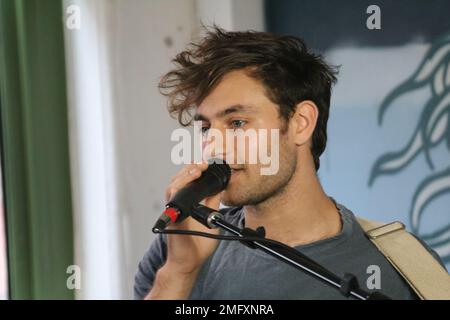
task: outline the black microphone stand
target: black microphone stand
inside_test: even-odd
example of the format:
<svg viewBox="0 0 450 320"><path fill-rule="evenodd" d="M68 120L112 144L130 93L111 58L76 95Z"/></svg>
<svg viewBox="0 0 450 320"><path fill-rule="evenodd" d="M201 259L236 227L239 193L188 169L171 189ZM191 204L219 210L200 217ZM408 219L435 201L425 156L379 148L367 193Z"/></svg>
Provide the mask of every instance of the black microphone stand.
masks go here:
<svg viewBox="0 0 450 320"><path fill-rule="evenodd" d="M231 224L224 220L223 215L213 209L202 205L198 205L192 209L192 217L209 228L214 228L218 227L235 235L244 239L239 241L251 249L259 249L276 258L298 269L303 271L324 283L325 283L340 291L346 297L353 297L359 300L390 300L390 298L378 292L368 293L360 288L356 276L346 273L343 278L337 276L319 264L300 252L279 242L265 238L265 232L263 227L260 227L255 230L247 228L241 229ZM246 236L258 240L245 240Z"/></svg>

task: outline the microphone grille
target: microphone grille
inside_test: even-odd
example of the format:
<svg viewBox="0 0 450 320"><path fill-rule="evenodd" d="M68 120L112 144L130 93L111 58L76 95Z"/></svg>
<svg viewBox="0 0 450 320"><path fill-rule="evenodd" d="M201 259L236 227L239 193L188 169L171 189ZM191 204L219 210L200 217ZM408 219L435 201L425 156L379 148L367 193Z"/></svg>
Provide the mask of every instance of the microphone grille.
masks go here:
<svg viewBox="0 0 450 320"><path fill-rule="evenodd" d="M220 179L223 184L224 188L225 188L229 181L231 176L231 169L229 165L225 162L225 160L218 158L213 158L208 160L209 166L207 170L214 174L215 175Z"/></svg>

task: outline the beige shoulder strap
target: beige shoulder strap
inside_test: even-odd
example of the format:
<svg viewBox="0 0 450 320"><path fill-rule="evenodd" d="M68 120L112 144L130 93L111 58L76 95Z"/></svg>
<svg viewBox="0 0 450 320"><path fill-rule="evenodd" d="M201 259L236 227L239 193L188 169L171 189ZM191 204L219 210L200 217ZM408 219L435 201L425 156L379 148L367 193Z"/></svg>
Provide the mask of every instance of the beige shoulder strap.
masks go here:
<svg viewBox="0 0 450 320"><path fill-rule="evenodd" d="M446 299L450 299L450 276L447 272L415 237L405 230L405 226L400 222L395 222L387 224L383 224L371 221L358 217L357 220L369 238L375 245L385 256L394 267L402 276L421 299L441 300Z"/></svg>

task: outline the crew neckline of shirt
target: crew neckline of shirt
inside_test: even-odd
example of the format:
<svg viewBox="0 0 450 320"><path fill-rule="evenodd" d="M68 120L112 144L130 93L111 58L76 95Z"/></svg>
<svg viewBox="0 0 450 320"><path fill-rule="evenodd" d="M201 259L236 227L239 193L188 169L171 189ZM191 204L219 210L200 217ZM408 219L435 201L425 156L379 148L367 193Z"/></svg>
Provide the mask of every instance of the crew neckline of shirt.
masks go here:
<svg viewBox="0 0 450 320"><path fill-rule="evenodd" d="M354 221L352 217L353 215L350 210L341 204L337 203L334 199L330 197L330 198L334 203L341 217L342 225L341 232L334 236L328 238L322 239L306 244L296 246L293 248L305 254L312 251L316 254L326 250L329 250L345 242L350 239L353 232L353 225ZM243 247L243 249L254 254L264 258L277 259L260 250L256 249L252 249L245 246L239 243L238 245ZM245 221L245 216L243 212L243 208L240 208L237 213L238 215L238 221L237 225L241 228L245 228L244 219Z"/></svg>

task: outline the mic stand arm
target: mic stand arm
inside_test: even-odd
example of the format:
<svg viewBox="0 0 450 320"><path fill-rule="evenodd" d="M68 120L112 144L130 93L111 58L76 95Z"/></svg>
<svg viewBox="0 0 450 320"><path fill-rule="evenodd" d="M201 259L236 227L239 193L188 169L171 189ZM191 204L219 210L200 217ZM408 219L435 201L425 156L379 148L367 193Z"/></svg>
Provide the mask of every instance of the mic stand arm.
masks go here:
<svg viewBox="0 0 450 320"><path fill-rule="evenodd" d="M192 209L191 216L209 228L214 228L218 227L235 235L244 238L241 242L248 247L254 249L259 249L276 258L310 275L324 283L338 290L346 297L353 297L360 300L390 300L390 298L378 292L368 293L360 288L356 277L351 274L345 274L344 278L340 278L319 264L295 249L287 250L282 243L278 245L263 240L271 240L265 238L265 232L263 227L260 227L255 230L247 228L242 229L231 224L224 220L223 215L213 209L207 207L202 205L198 205ZM245 239L245 237L260 238L261 241L256 240L250 241Z"/></svg>

